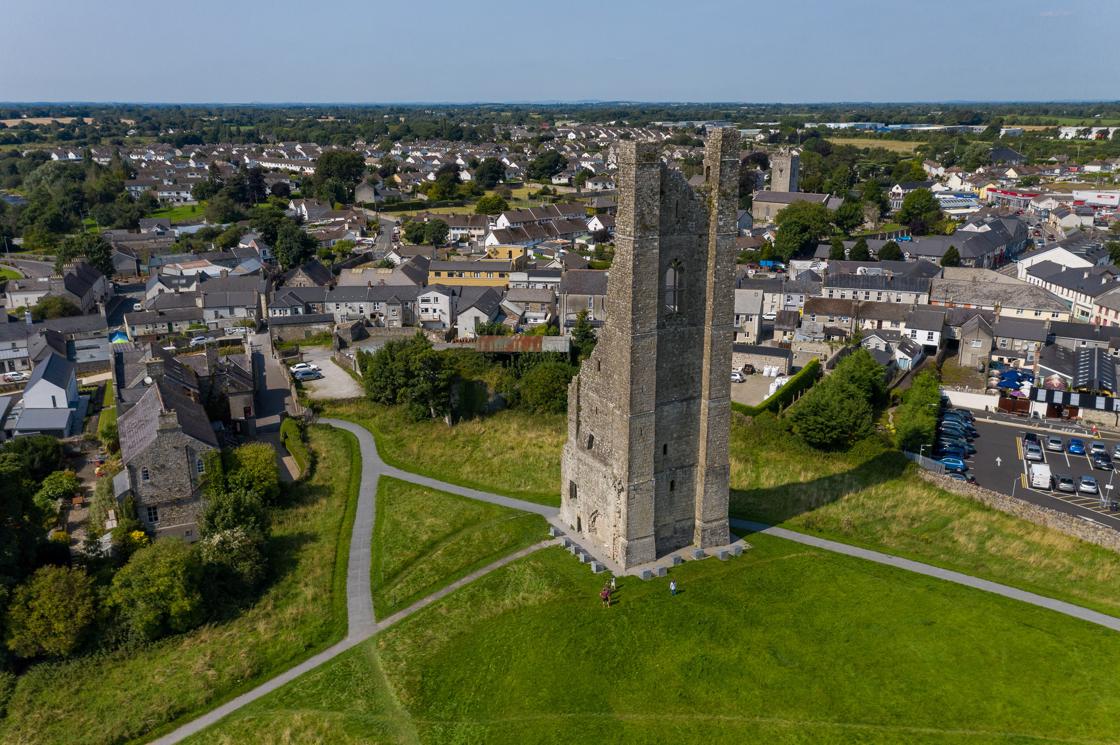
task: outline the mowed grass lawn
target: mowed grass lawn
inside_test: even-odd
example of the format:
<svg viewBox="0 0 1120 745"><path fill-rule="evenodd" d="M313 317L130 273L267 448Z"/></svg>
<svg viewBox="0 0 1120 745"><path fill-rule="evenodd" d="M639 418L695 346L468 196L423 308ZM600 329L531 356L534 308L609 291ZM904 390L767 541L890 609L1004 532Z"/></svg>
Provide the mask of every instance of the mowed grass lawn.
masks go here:
<svg viewBox="0 0 1120 745"><path fill-rule="evenodd" d="M180 223L202 218L205 210L205 201L194 204L180 205L172 207L166 207L155 210L147 217L156 218L166 218L170 219L172 223Z"/></svg>
<svg viewBox="0 0 1120 745"><path fill-rule="evenodd" d="M1110 695L1120 661L1120 634L1002 597L756 534L753 549L737 560L690 562L671 571L683 592L670 598L666 578L646 582L624 578L614 608L601 608L596 595L602 581L559 548L549 548L488 575L191 739L190 743L296 742L351 743L891 743L1113 742L1120 738L1120 697Z"/></svg>
<svg viewBox="0 0 1120 745"><path fill-rule="evenodd" d="M441 421L414 422L400 407L385 407L360 399L327 402L322 415L345 419L365 426L375 435L379 454L386 463L402 469L459 485L555 506L559 505L560 453L566 437L566 418L561 415L542 415L509 409L488 417L462 421L450 428Z"/></svg>
<svg viewBox="0 0 1120 745"><path fill-rule="evenodd" d="M383 476L379 481L372 557L372 585L375 611L378 618L384 618L479 568L525 546L547 539L547 524L542 516L473 500Z"/></svg>
<svg viewBox="0 0 1120 745"><path fill-rule="evenodd" d="M738 416L731 432L731 515L785 526L798 530L960 571L1120 616L1120 555L989 508L927 482L897 451L890 451L873 438L857 445L851 452L826 454L813 450L785 430L782 422L769 415L756 418L749 426Z"/></svg>
<svg viewBox="0 0 1120 745"><path fill-rule="evenodd" d="M86 657L62 663L37 665L19 677L4 719L0 719L0 743L104 744L146 739L175 720L190 719L222 701L274 675L343 637L346 629L345 568L356 498L359 458L354 436L336 429L312 427L311 442L317 452L318 466L310 481L296 486L289 505L274 514L270 563L276 579L257 602L232 621L209 625L146 647Z"/></svg>

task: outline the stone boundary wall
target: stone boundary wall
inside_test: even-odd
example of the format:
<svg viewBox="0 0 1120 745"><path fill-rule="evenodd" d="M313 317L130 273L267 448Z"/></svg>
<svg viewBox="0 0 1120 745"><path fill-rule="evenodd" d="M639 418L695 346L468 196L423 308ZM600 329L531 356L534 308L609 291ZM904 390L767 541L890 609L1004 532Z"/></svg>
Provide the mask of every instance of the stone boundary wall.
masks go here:
<svg viewBox="0 0 1120 745"><path fill-rule="evenodd" d="M974 485L920 469L921 478L952 493L974 500L999 511L1030 522L1094 544L1120 554L1120 532L1058 511L1043 507Z"/></svg>

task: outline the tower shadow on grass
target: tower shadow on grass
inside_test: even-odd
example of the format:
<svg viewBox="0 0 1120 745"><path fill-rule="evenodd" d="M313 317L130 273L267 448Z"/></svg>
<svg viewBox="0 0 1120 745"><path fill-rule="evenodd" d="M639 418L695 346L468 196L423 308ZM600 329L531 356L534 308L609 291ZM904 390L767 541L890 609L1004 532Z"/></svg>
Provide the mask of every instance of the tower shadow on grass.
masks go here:
<svg viewBox="0 0 1120 745"><path fill-rule="evenodd" d="M768 524L779 524L799 515L813 511L841 499L846 495L896 479L904 473L909 463L903 455L894 451L884 451L844 472L820 477L802 482L790 482L772 486L749 489L732 489L730 493L730 517ZM737 531L750 532L738 527Z"/></svg>

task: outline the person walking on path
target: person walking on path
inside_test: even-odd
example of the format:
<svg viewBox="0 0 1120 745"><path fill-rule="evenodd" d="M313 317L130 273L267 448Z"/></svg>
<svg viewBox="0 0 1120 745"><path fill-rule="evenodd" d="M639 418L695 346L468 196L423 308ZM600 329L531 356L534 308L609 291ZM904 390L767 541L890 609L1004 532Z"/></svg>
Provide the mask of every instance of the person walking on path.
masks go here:
<svg viewBox="0 0 1120 745"><path fill-rule="evenodd" d="M604 586L600 593L600 598L602 603L604 607L610 607L611 603L610 593L610 589L609 585L604 585Z"/></svg>
<svg viewBox="0 0 1120 745"><path fill-rule="evenodd" d="M669 587L671 596L675 596L677 593L677 585L675 580L671 580Z"/></svg>
<svg viewBox="0 0 1120 745"><path fill-rule="evenodd" d="M612 593L617 589L616 578L616 577L612 575L610 582L610 589Z"/></svg>

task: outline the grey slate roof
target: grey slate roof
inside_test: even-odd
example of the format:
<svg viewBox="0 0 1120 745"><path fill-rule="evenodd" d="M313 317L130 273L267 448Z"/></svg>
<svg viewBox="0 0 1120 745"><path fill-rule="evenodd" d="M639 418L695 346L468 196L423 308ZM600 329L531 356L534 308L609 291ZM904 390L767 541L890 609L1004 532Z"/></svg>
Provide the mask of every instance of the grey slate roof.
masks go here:
<svg viewBox="0 0 1120 745"><path fill-rule="evenodd" d="M218 442L205 411L201 405L188 397L175 391L160 379L151 385L134 405L118 417L118 429L121 446L122 460L127 463L146 449L156 438L161 413L174 412L178 423L184 433L203 443L216 447Z"/></svg>
<svg viewBox="0 0 1120 745"><path fill-rule="evenodd" d="M70 380L75 374L75 367L73 363L61 356L52 353L48 355L37 364L27 384L27 388L30 388L40 381L46 381L64 389L68 386Z"/></svg>
<svg viewBox="0 0 1120 745"><path fill-rule="evenodd" d="M607 295L607 280L608 272L603 270L579 269L581 270L567 270L562 274L559 289L560 294L595 295Z"/></svg>

